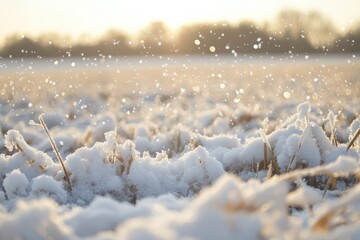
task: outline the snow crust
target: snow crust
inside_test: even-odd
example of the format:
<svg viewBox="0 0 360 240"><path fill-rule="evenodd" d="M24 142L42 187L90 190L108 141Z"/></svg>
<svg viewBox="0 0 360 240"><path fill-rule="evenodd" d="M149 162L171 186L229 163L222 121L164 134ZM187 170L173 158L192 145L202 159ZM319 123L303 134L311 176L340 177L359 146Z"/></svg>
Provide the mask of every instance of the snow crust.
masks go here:
<svg viewBox="0 0 360 240"><path fill-rule="evenodd" d="M259 112L253 112L241 107L234 113L229 108L222 106L186 117L186 111L167 118L160 111L151 115L151 120L135 116L128 118L110 111L96 112L99 108L94 107L94 117L90 119L85 115L69 120L54 113L45 118L64 159L72 190L66 180L65 174L40 126L2 123L2 129L7 129L0 143L0 235L6 239L101 239L336 239L341 235L353 240L360 236L360 223L356 214L360 209L360 190L356 177L360 176L358 141L347 151L347 142L340 142L336 147L331 138L340 122L334 113L329 112L325 119L317 116L308 102L293 107L293 113L280 123L266 118ZM345 129L352 137L360 125L356 118ZM331 186L323 196L329 177L334 178L337 186ZM173 124L175 118L184 119L183 123ZM160 100L149 97L147 104ZM35 121L25 116L24 122ZM127 104L136 104L128 99Z"/></svg>

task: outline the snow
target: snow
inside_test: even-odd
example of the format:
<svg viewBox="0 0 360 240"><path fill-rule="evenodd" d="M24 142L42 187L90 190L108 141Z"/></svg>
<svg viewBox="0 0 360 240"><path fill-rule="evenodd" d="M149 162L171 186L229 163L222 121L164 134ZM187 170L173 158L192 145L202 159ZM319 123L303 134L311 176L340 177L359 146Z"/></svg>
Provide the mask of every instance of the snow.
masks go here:
<svg viewBox="0 0 360 240"><path fill-rule="evenodd" d="M7 198L9 199L13 199L17 197L22 197L26 196L27 192L28 179L26 177L19 169L16 169L11 172L6 174L6 176L2 184L5 190Z"/></svg>
<svg viewBox="0 0 360 240"><path fill-rule="evenodd" d="M46 196L53 199L58 202L61 203L66 203L67 198L67 194L63 187L63 186L62 182L57 181L52 178L52 177L44 175L42 175L33 179L30 195L35 198Z"/></svg>
<svg viewBox="0 0 360 240"><path fill-rule="evenodd" d="M257 163L264 160L264 152L263 147L264 149L264 143L262 138L255 138L257 139L253 139L249 140L249 142L245 144L242 152L240 152L239 157L241 164L248 165L252 163ZM271 152L267 148L267 161L270 161L271 156Z"/></svg>
<svg viewBox="0 0 360 240"><path fill-rule="evenodd" d="M321 157L318 145L317 146L316 142L313 137L311 126L308 126L304 131L302 137L302 138L298 144L302 144L298 147L299 154L298 158L301 163L306 165L312 167L320 165L321 159Z"/></svg>
<svg viewBox="0 0 360 240"><path fill-rule="evenodd" d="M39 199L37 200L29 201L21 200L17 201L15 213L0 213L0 223L1 237L5 239L48 239L49 235L53 239L74 239L71 228L65 224L63 220L59 217L60 213L60 210L55 203L49 199Z"/></svg>
<svg viewBox="0 0 360 240"><path fill-rule="evenodd" d="M74 184L72 185L73 191L73 197L74 197L86 202L90 202L98 193L99 195L109 193L116 195L121 194L123 189L123 181L118 175L116 166L119 166L119 162L114 166L110 164L104 164L104 161L107 156L105 151L102 150L104 144L97 143L91 148L83 148L79 149L74 153L70 155L66 158L66 166L70 173L70 181Z"/></svg>
<svg viewBox="0 0 360 240"><path fill-rule="evenodd" d="M286 201L288 205L301 206L312 205L320 203L322 200L322 196L319 190L308 186L301 181L299 181L298 185L300 186L293 192L287 195L286 200Z"/></svg>
<svg viewBox="0 0 360 240"><path fill-rule="evenodd" d="M90 93L78 89L62 95L62 100L41 101L41 105L32 99L15 100L10 104L1 102L0 135L0 224L1 238L10 239L327 239L343 237L356 239L360 236L358 214L360 207L360 189L357 182L360 171L359 160L360 137L348 151L347 145L360 126L358 105L349 103L346 111L340 107L330 110L328 105L296 102L293 98L297 93L281 87L275 94L289 102L266 102L266 107L243 105L244 93L253 90L244 86L235 90L227 74L214 71L213 75L220 81L214 83L217 92L205 92L203 84L191 84L180 89L127 91L121 96L112 95L112 85L102 86ZM36 119L43 111L45 121L63 158L71 187L46 135ZM327 193L323 196L329 177L337 183L327 189ZM142 82L132 79L129 84L141 86ZM230 97L232 89L237 94L236 101ZM338 141L337 145L332 141L335 135Z"/></svg>
<svg viewBox="0 0 360 240"><path fill-rule="evenodd" d="M37 176L44 174L54 175L60 169L59 165L54 163L52 159L45 153L38 150L28 145L25 141L22 135L16 130L9 130L5 136L5 145L7 149L11 152L17 148L19 152L14 154L8 158L5 158L3 167L0 171L4 171L2 174L9 172L16 169L20 169L21 173L25 174L26 177L31 179Z"/></svg>
<svg viewBox="0 0 360 240"><path fill-rule="evenodd" d="M97 196L88 206L65 207L59 208L55 201L48 198L33 199L29 201L18 200L14 212L0 212L0 228L3 236L12 239L18 237L30 239L47 239L48 235L55 239L89 238L94 239L161 239L176 238L215 239L222 237L233 239L243 238L247 239L272 238L278 238L285 235L293 239L307 239L319 236L314 224L319 220L317 215L321 216L341 207L346 206L354 210L349 214L355 217L360 192L358 187L352 189L343 197L315 208L313 217L309 215L306 220L309 224L298 224L302 219L301 215L288 216L286 205L321 204L322 200L319 191L307 186L304 182L299 182L299 188L288 195L289 185L284 182L262 182L255 180L244 182L233 175L225 174L210 187L205 188L193 199L179 199L173 195L168 194L153 198L146 198L141 200L135 205L125 202L119 202L108 197ZM327 234L337 236L346 229L356 236L359 232L357 222L351 222L347 225L336 227ZM298 235L292 235L295 231Z"/></svg>
<svg viewBox="0 0 360 240"><path fill-rule="evenodd" d="M359 168L359 163L358 159L354 158L350 156L342 155L340 155L335 162L334 162L327 164L325 168L327 172L331 173L335 173L339 175L345 174L345 175L350 172L350 173L354 171L355 169Z"/></svg>
<svg viewBox="0 0 360 240"><path fill-rule="evenodd" d="M297 108L297 117L300 119L304 118L308 118L308 114L309 114L311 110L310 105L308 102L304 102L306 103L299 104Z"/></svg>
<svg viewBox="0 0 360 240"><path fill-rule="evenodd" d="M334 130L335 129L335 125L337 120L337 115L336 115L330 110L327 117L331 130Z"/></svg>

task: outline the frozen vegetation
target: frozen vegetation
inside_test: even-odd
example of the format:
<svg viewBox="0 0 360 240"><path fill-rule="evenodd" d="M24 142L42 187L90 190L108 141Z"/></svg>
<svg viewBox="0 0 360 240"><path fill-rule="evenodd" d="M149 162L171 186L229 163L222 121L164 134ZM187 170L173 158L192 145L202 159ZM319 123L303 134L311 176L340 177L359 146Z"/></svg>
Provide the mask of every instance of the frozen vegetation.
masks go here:
<svg viewBox="0 0 360 240"><path fill-rule="evenodd" d="M331 109L325 104L312 105L308 102L296 101L286 103L270 101L259 102L263 107L245 105L240 101L228 102L194 88L181 89L178 94L170 95L163 91L135 94L130 93L117 98L100 91L92 95L80 90L74 95L65 95L64 101L53 101L45 94L39 102L25 98L6 100L0 98L0 231L1 239L340 239L360 239L360 187L358 183L360 176L359 156L360 140L357 136L360 125L360 104L350 101L335 106ZM44 128L48 128L56 146L52 144ZM43 119L46 125L42 125L38 118L44 112ZM63 166L58 155L62 156Z"/></svg>

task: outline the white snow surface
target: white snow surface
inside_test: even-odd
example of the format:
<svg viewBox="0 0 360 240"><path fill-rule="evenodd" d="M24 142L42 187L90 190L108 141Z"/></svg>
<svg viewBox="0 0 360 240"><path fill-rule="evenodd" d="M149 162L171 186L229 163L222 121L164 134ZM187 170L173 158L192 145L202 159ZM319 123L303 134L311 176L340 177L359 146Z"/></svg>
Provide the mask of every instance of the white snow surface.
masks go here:
<svg viewBox="0 0 360 240"><path fill-rule="evenodd" d="M354 219L359 209L360 187L353 188L342 197L313 210L314 216L304 219L296 215L292 216L288 214L286 201L299 204L313 204L321 201L316 191L302 187L287 197L289 186L286 182L261 183L257 179L244 182L234 175L225 174L210 187L204 188L196 198L182 199L171 194L167 194L154 198L146 198L138 201L135 206L127 202L120 202L108 197L98 196L89 205L84 207L66 205L60 206L53 200L49 198L34 199L27 201L19 198L13 212L0 212L0 229L3 237L7 239L46 239L50 236L54 239L180 239L188 238L195 239L248 239L271 238L306 239L310 238L323 239L336 239L340 232L348 231L350 237L360 235L358 222ZM346 203L348 224L335 227L336 219L330 219L329 225L334 224L334 227L328 229L326 234L317 228L318 214L332 214L334 210L345 207ZM301 199L294 201L295 196Z"/></svg>
<svg viewBox="0 0 360 240"><path fill-rule="evenodd" d="M285 110L287 114L285 121L270 120L262 121L267 116L241 107L235 111L224 105L211 106L199 113L189 114L180 105L173 108L178 111L173 115L165 116L158 105L159 97L149 96L143 103L153 107L152 113L129 116L105 109L100 111L99 103L90 98L83 100L84 104L95 107L87 109L94 116L89 120L89 113L77 112L77 117L65 118L55 112L44 118L63 157L71 187L43 129L38 125L27 125L10 120L14 117L10 112L6 118L10 122L1 121L1 131L5 133L0 142L0 229L1 239L260 239L337 239L341 236L347 239L356 239L360 237L360 222L357 214L360 209L360 188L356 177L360 176L359 157L359 140L347 151L347 142L341 142L336 147L329 138L341 123L331 111L326 117L331 129L326 129L323 116L319 116L308 102ZM359 126L359 119L344 127L353 136ZM334 177L337 184L328 188L326 196L322 196L329 176ZM31 113L23 114L23 121L27 123L31 120ZM127 99L127 107L136 106L136 100ZM63 106L74 114L75 110L67 106ZM276 162L279 172L273 167ZM281 176L272 176L277 172ZM264 160L264 149L267 156Z"/></svg>

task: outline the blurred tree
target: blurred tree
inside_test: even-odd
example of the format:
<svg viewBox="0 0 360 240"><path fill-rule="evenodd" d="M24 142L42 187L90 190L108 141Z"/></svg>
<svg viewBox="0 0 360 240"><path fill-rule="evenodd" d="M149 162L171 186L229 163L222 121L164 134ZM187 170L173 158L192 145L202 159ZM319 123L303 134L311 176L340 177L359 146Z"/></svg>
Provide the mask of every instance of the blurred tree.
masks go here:
<svg viewBox="0 0 360 240"><path fill-rule="evenodd" d="M304 31L308 36L310 42L313 46L318 47L324 47L322 46L330 47L335 43L335 39L338 38L338 34L331 20L318 12L313 11L306 15L305 20Z"/></svg>
<svg viewBox="0 0 360 240"><path fill-rule="evenodd" d="M170 54L172 49L172 44L170 32L169 28L162 22L158 21L152 23L142 31L140 33L138 37L140 43L137 50L141 54L149 55L156 54Z"/></svg>
<svg viewBox="0 0 360 240"><path fill-rule="evenodd" d="M62 36L52 33L43 34L36 40L26 37L14 36L8 37L0 52L0 56L5 57L51 57L56 56L60 57L81 56L131 55L136 54L144 55L181 54L236 54L258 53L262 54L283 53L287 54L320 52L324 51L336 53L343 52L360 52L360 47L358 43L360 39L360 23L341 35L328 18L317 12L304 13L291 9L285 9L278 14L275 22L267 22L260 26L251 21L246 21L233 25L226 22L194 24L182 27L177 33L175 37L164 23L159 21L151 23L137 35L138 43L130 43L128 36L117 30L110 30L97 40L92 39L87 36L82 36L76 43L67 36Z"/></svg>
<svg viewBox="0 0 360 240"><path fill-rule="evenodd" d="M123 33L117 30L110 30L105 34L103 36L97 44L95 44L94 48L106 55L128 55L133 53L133 50L130 48L129 43L129 38Z"/></svg>
<svg viewBox="0 0 360 240"><path fill-rule="evenodd" d="M7 57L11 56L12 57L24 58L25 57L47 57L52 56L60 51L60 48L53 46L45 47L35 40L33 40L27 37L20 37L16 35L15 35L8 38L7 39L5 44L1 52L1 56Z"/></svg>
<svg viewBox="0 0 360 240"><path fill-rule="evenodd" d="M280 12L277 18L277 26L280 36L281 44L283 51L304 52L312 52L317 50L315 49L329 49L334 44L337 33L331 21L327 18L317 12L304 13L291 9L285 9Z"/></svg>
<svg viewBox="0 0 360 240"><path fill-rule="evenodd" d="M238 53L263 53L269 50L270 46L268 44L267 46L268 35L264 29L258 27L255 23L249 21L241 23L237 28L236 31L236 36L238 39L238 46L237 44Z"/></svg>
<svg viewBox="0 0 360 240"><path fill-rule="evenodd" d="M203 24L197 24L195 25L191 25L182 27L180 31L178 33L176 39L176 45L179 50L178 52L181 54L191 54L189 53L198 54L203 53L204 42L202 42L203 38L202 34L201 36L201 31L203 27Z"/></svg>
<svg viewBox="0 0 360 240"><path fill-rule="evenodd" d="M301 37L301 34L304 34L304 17L302 13L295 10L290 9L286 9L281 11L278 15L277 20L277 26L283 38L287 38L289 40L296 40Z"/></svg>
<svg viewBox="0 0 360 240"><path fill-rule="evenodd" d="M352 53L351 52L355 53L356 52L360 52L360 20L358 23L354 24L352 28L345 34L337 39L333 50L335 52L343 53L348 52Z"/></svg>

